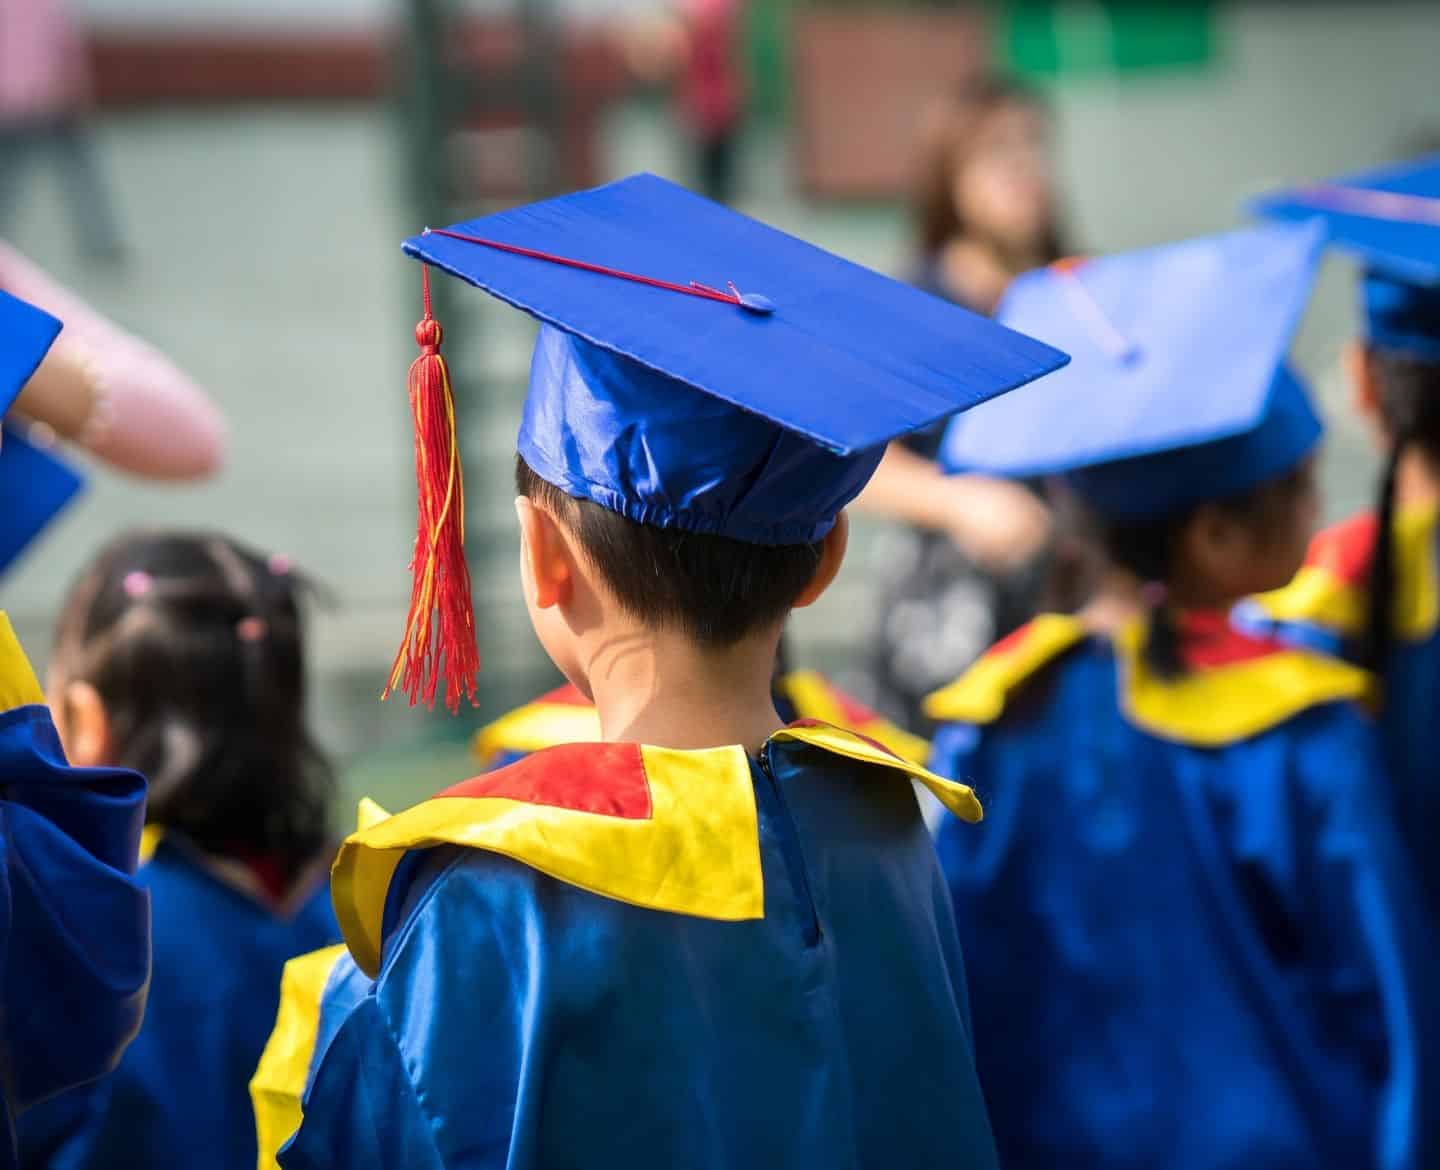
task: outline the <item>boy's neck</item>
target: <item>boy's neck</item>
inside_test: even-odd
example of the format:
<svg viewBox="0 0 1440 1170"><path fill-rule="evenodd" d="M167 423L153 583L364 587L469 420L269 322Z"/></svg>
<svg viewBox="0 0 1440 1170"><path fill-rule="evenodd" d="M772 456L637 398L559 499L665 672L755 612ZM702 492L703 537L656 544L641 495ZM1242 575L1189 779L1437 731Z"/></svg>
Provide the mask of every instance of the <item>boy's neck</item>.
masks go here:
<svg viewBox="0 0 1440 1170"><path fill-rule="evenodd" d="M639 742L655 746L687 750L739 744L752 754L783 724L773 702L771 681L778 635L752 637L733 647L717 650L700 647L688 638L669 632L644 631L605 642L589 660L588 678L605 741Z"/></svg>

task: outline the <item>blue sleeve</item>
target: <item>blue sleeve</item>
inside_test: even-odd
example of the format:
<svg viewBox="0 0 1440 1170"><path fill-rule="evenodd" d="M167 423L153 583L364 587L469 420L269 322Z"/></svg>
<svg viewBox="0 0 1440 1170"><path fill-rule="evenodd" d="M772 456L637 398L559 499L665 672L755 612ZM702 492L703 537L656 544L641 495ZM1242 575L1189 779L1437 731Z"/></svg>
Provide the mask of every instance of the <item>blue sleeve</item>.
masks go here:
<svg viewBox="0 0 1440 1170"><path fill-rule="evenodd" d="M331 1170L334 1166L352 1170L444 1170L434 1143L430 1123L421 1110L415 1086L373 995L361 998L339 1026L314 1067L303 1103L303 1118L299 1130L280 1151L278 1161L283 1170Z"/></svg>
<svg viewBox="0 0 1440 1170"><path fill-rule="evenodd" d="M21 1109L62 1089L96 1079L112 1068L140 1025L149 971L149 898L134 876L144 812L144 780L122 769L78 769L67 766L46 708L32 703L0 713L0 883L4 886L0 912L3 917L3 1029L0 1033L0 1078L14 1107Z"/></svg>

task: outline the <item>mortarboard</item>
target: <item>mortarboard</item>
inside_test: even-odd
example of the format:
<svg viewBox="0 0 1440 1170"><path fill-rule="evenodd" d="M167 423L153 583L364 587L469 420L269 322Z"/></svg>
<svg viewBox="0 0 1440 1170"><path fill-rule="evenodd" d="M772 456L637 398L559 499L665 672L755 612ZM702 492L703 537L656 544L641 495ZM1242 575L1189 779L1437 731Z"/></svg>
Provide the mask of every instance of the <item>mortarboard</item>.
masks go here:
<svg viewBox="0 0 1440 1170"><path fill-rule="evenodd" d="M0 291L0 416L4 415L35 371L61 329L61 323L51 315L26 302Z"/></svg>
<svg viewBox="0 0 1440 1170"><path fill-rule="evenodd" d="M1074 358L1067 368L1021 395L1001 399L956 418L947 429L940 456L947 469L1021 477L1065 473L1079 494L1107 516L1138 519L1163 517L1208 500L1233 496L1285 473L1316 445L1322 429L1301 383L1284 361L1309 295L1325 236L1320 224L1266 226L1053 267L1025 274L1012 283L999 309L1000 320L1065 348Z"/></svg>
<svg viewBox="0 0 1440 1170"><path fill-rule="evenodd" d="M1375 346L1440 361L1440 154L1268 195L1250 203L1250 210L1263 217L1284 220L1323 219L1334 244L1357 255L1364 267L1360 293L1368 341Z"/></svg>
<svg viewBox="0 0 1440 1170"><path fill-rule="evenodd" d="M420 235L405 242L404 251L530 314L541 322L517 447L534 472L564 491L644 523L771 545L818 541L871 475L888 440L1005 393L1065 364L1064 353L841 258L649 174ZM447 497L455 459L443 446L453 429L452 407L417 408L417 433L442 440L422 460L434 482L421 478L421 534L415 567L437 558L453 565L464 556L425 544ZM440 336L428 313L416 333L424 354L412 369L412 400L448 399L448 375L432 357ZM419 592L412 596L410 647L431 606ZM420 674L406 674L413 702ZM415 395L418 378L432 388Z"/></svg>
<svg viewBox="0 0 1440 1170"><path fill-rule="evenodd" d="M0 517L0 573L5 572L42 530L71 502L84 484L78 472L41 444L32 440L24 427L7 422L0 448L0 501L5 502Z"/></svg>

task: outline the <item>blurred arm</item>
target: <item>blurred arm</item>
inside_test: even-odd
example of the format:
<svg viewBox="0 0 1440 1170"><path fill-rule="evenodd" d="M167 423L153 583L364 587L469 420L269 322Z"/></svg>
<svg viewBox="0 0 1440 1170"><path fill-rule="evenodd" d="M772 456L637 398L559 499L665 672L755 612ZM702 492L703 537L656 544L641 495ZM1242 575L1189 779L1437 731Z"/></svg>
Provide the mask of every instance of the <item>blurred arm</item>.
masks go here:
<svg viewBox="0 0 1440 1170"><path fill-rule="evenodd" d="M49 311L64 322L62 335L18 400L16 410L48 425L123 470L151 478L185 479L213 474L222 462L225 430L222 415L196 384L153 347L121 330L8 246L0 242L0 287Z"/></svg>
<svg viewBox="0 0 1440 1170"><path fill-rule="evenodd" d="M1017 484L978 475L946 475L936 463L892 441L871 480L855 502L858 509L928 530L947 533L972 559L991 569L1004 570L1023 565L1036 555L1051 536L1050 510L1028 490Z"/></svg>

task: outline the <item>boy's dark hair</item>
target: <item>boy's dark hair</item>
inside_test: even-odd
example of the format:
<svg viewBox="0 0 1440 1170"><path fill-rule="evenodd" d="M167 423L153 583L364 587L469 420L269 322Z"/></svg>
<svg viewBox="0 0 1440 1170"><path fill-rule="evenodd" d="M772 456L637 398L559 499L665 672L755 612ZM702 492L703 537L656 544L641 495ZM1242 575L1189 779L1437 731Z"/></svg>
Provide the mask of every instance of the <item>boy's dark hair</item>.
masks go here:
<svg viewBox="0 0 1440 1170"><path fill-rule="evenodd" d="M60 615L54 658L62 679L93 684L106 706L114 745L114 763L141 771L150 780L146 820L184 835L208 853L245 860L270 859L281 863L289 880L321 855L329 839L336 777L307 729L300 596L307 584L282 558L267 558L225 537L201 534L131 533L106 546L72 587Z"/></svg>
<svg viewBox="0 0 1440 1170"><path fill-rule="evenodd" d="M1175 552L1182 533L1202 506L1213 506L1244 522L1256 525L1264 532L1280 522L1293 494L1303 482L1306 467L1303 463L1285 475L1259 485L1239 495L1212 501L1155 520L1131 521L1114 520L1092 512L1089 519L1110 561L1146 582L1166 583L1171 575ZM1186 673L1175 616L1168 601L1155 606L1143 652L1147 666L1161 678L1174 679Z"/></svg>
<svg viewBox="0 0 1440 1170"><path fill-rule="evenodd" d="M1432 463L1440 464L1440 362L1408 354L1373 348L1368 355L1378 379L1380 412L1391 436L1391 446L1381 479L1377 505L1378 530L1369 583L1367 625L1360 660L1371 670L1382 674L1387 666L1393 636L1392 619L1395 585L1393 527L1396 502L1396 477L1404 451L1413 447L1424 453Z"/></svg>
<svg viewBox="0 0 1440 1170"><path fill-rule="evenodd" d="M539 476L517 455L516 492L544 507L562 520L622 608L648 625L677 629L702 646L719 649L734 644L753 632L783 620L814 575L820 563L822 543L776 546L761 546L718 535L702 534L638 523L587 500L575 499Z"/></svg>

